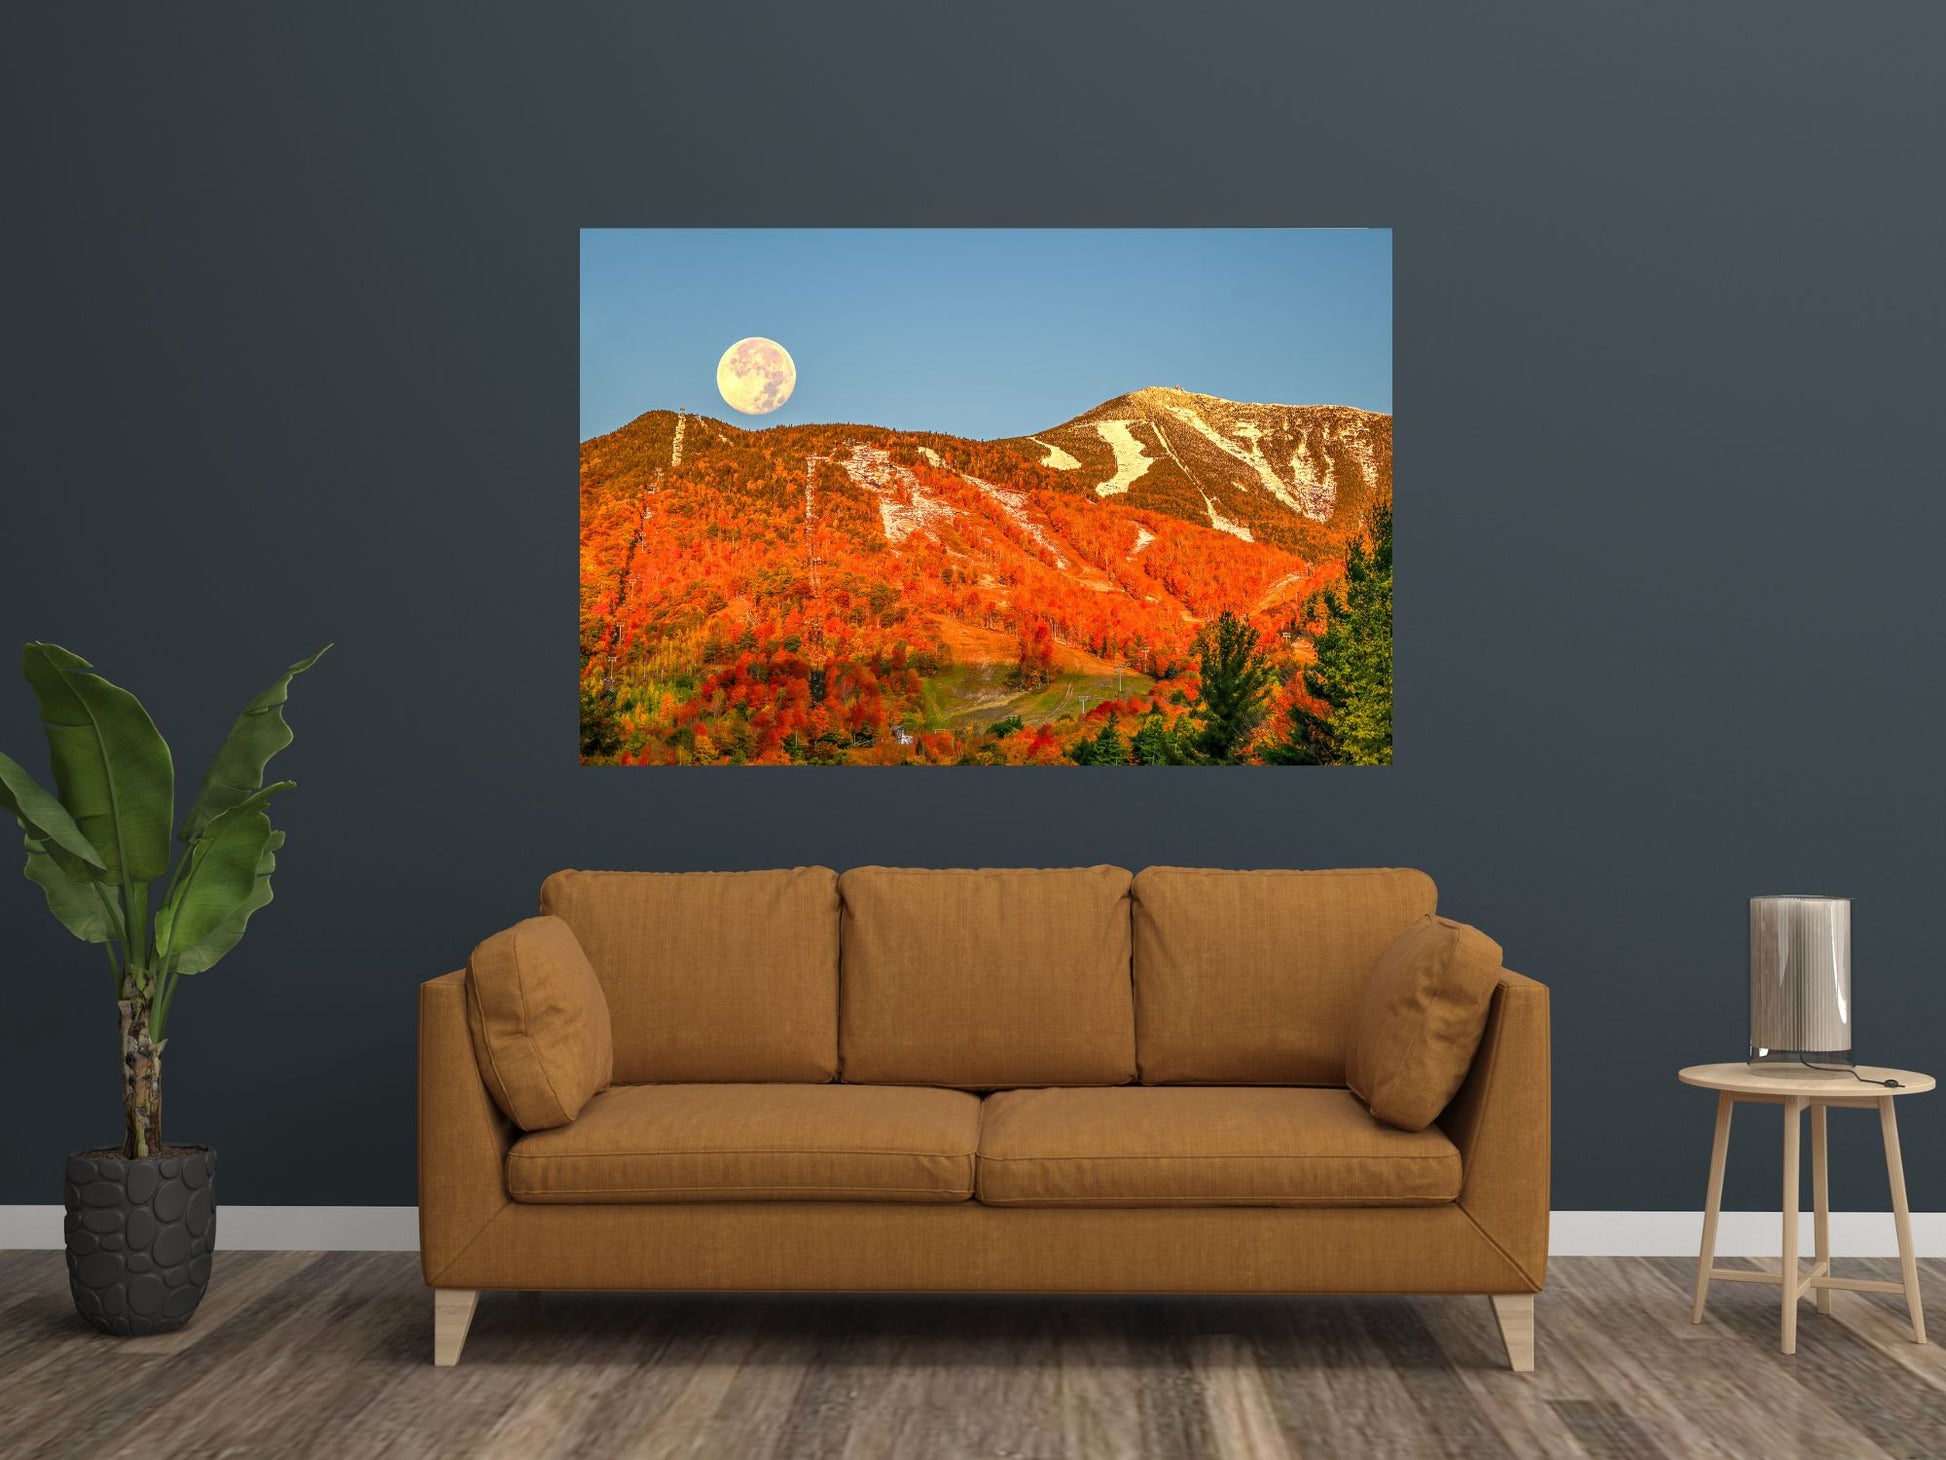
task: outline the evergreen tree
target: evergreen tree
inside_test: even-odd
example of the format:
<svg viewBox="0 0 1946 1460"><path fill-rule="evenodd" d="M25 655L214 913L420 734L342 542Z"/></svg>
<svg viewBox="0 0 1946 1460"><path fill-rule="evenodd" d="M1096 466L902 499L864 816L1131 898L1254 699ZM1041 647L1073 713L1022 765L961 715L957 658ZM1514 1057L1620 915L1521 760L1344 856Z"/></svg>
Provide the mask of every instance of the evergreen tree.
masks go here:
<svg viewBox="0 0 1946 1460"><path fill-rule="evenodd" d="M1184 748L1196 762L1208 764L1237 763L1243 759L1250 740L1266 717L1268 696L1277 682L1275 670L1259 643L1256 629L1249 621L1225 610L1213 624L1206 625L1198 635L1200 699L1195 712L1197 723Z"/></svg>
<svg viewBox="0 0 1946 1460"><path fill-rule="evenodd" d="M1112 720L1104 725L1095 737L1078 740L1068 753L1075 765L1126 765L1129 760L1129 744Z"/></svg>
<svg viewBox="0 0 1946 1460"><path fill-rule="evenodd" d="M1175 745L1168 726L1159 709L1152 709L1145 717L1132 741L1131 749L1134 761L1138 764L1147 766L1181 764L1183 760Z"/></svg>
<svg viewBox="0 0 1946 1460"><path fill-rule="evenodd" d="M1288 707L1286 728L1283 737L1264 746L1260 757L1265 764L1290 766L1331 764L1332 745L1329 721L1313 713L1297 702Z"/></svg>
<svg viewBox="0 0 1946 1460"><path fill-rule="evenodd" d="M1264 756L1283 764L1390 765L1392 756L1392 512L1389 500L1376 507L1368 520L1366 535L1349 545L1342 589L1321 594L1320 607L1327 626L1314 640L1317 661L1303 672L1306 691L1329 707L1325 717L1292 705L1287 735Z"/></svg>
<svg viewBox="0 0 1946 1460"><path fill-rule="evenodd" d="M613 689L593 689L583 685L580 696L580 757L585 764L612 760L621 750L621 738L616 716L616 697Z"/></svg>

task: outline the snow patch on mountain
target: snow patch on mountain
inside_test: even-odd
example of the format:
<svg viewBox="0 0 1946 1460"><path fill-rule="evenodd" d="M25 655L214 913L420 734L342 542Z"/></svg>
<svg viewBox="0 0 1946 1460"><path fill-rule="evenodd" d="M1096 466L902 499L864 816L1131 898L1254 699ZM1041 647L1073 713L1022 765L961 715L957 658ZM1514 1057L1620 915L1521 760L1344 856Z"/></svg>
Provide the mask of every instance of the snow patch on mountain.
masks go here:
<svg viewBox="0 0 1946 1460"><path fill-rule="evenodd" d="M1266 458L1259 443L1261 431L1254 423L1245 422L1248 431L1239 430L1237 434L1245 440L1247 449L1240 449L1192 408L1171 404L1168 408L1170 414L1205 438L1209 443L1251 469L1274 498L1293 510L1319 521L1327 520L1330 512L1317 513L1314 502L1308 503L1304 495L1294 491L1277 473Z"/></svg>
<svg viewBox="0 0 1946 1460"><path fill-rule="evenodd" d="M929 530L959 514L957 509L926 492L910 470L893 462L885 450L855 443L841 463L851 482L877 497L885 539L896 547L918 530Z"/></svg>
<svg viewBox="0 0 1946 1460"><path fill-rule="evenodd" d="M1138 525L1136 539L1127 556L1132 558L1138 555L1156 539L1156 534L1144 526Z"/></svg>
<svg viewBox="0 0 1946 1460"><path fill-rule="evenodd" d="M1061 448L1037 437L1030 437L1029 439L1044 447L1049 454L1042 459L1042 464L1051 468L1065 471L1078 469L1081 465L1079 460Z"/></svg>
<svg viewBox="0 0 1946 1460"><path fill-rule="evenodd" d="M1358 470L1362 485L1369 490L1377 487L1378 471L1368 436L1360 432L1327 425L1325 429L1326 438L1335 442L1343 453L1350 456Z"/></svg>
<svg viewBox="0 0 1946 1460"><path fill-rule="evenodd" d="M1231 534L1246 542L1254 540L1248 527L1234 521L1225 516L1219 511L1210 497L1204 492L1203 496L1211 528Z"/></svg>
<svg viewBox="0 0 1946 1460"><path fill-rule="evenodd" d="M1145 474L1153 463L1142 444L1135 440L1130 430L1132 422L1126 419L1113 419L1096 422L1095 427L1098 434L1114 453L1117 470L1114 477L1097 485L1095 489L1099 496L1106 497L1127 492L1131 484Z"/></svg>
<svg viewBox="0 0 1946 1460"><path fill-rule="evenodd" d="M917 448L918 454L931 465L937 468L945 468L946 464L942 457L930 447L922 446Z"/></svg>
<svg viewBox="0 0 1946 1460"><path fill-rule="evenodd" d="M1328 521L1335 506L1337 491L1332 464L1328 457L1324 459L1321 470L1310 454L1307 442L1300 437L1291 461L1292 486L1303 505L1299 510L1316 521ZM1363 470L1370 472L1370 462L1366 459Z"/></svg>
<svg viewBox="0 0 1946 1460"><path fill-rule="evenodd" d="M1039 525L1032 521L1026 510L1027 494L1023 491L1008 489L961 472L960 475L998 505L1009 520L1025 535L1052 556L1058 568L1068 570L1069 562Z"/></svg>

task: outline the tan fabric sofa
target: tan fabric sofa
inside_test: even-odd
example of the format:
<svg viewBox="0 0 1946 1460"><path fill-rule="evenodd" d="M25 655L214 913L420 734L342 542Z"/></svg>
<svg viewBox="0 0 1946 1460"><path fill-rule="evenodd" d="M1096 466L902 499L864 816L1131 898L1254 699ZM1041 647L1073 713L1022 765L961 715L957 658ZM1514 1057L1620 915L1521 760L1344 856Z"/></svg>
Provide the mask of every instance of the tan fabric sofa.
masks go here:
<svg viewBox="0 0 1946 1460"><path fill-rule="evenodd" d="M425 1280L435 1291L435 1361L455 1362L481 1289L1491 1295L1514 1368L1532 1367L1532 1299L1546 1274L1549 1160L1548 1000L1544 985L1498 967L1498 945L1435 918L1432 880L1408 869L1301 872L1099 868L946 872L877 868L698 874L561 872L543 884L540 918L482 945L470 967L422 986L419 1091L421 1252ZM1373 1048L1375 971L1410 952L1408 935L1489 958L1471 1031L1381 1036L1409 1049ZM1436 1121L1419 1131L1381 1122L1347 1085L1346 1050L1362 1020L1363 1087L1417 1067L1440 1040L1463 1040Z"/></svg>

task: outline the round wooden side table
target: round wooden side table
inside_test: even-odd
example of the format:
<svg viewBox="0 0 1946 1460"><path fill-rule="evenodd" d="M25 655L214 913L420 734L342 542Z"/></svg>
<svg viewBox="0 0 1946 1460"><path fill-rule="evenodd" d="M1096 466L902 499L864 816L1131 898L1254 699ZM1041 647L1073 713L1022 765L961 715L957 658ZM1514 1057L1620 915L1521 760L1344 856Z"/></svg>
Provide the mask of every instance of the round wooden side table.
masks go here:
<svg viewBox="0 0 1946 1460"><path fill-rule="evenodd" d="M1797 1305L1806 1292L1815 1291L1817 1312L1831 1312L1831 1290L1903 1293L1916 1343L1926 1342L1917 1266L1894 1108L1894 1097L1933 1090L1936 1080L1924 1073L1859 1065L1855 1074L1788 1066L1757 1068L1741 1062L1693 1066L1680 1071L1681 1082L1719 1092L1692 1322L1701 1323L1711 1280L1774 1283L1782 1288L1781 1350L1787 1355L1795 1353ZM1828 1225L1826 1110L1832 1107L1878 1109L1902 1273L1902 1282L1836 1278L1831 1273ZM1732 1111L1736 1102L1779 1104L1783 1109L1782 1260L1778 1274L1713 1267ZM1799 1115L1808 1108L1811 1114L1814 1255L1808 1273L1799 1271Z"/></svg>

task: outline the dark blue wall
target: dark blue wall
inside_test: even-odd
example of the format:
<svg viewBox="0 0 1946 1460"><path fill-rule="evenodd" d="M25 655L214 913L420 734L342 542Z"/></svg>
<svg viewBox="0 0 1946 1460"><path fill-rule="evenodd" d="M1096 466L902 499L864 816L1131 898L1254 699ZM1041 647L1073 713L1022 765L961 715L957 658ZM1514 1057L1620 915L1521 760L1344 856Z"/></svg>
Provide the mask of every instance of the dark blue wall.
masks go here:
<svg viewBox="0 0 1946 1460"><path fill-rule="evenodd" d="M411 1202L415 986L532 906L541 875L563 865L677 868L822 863L1416 864L1555 995L1557 1207L1666 1209L1700 1205L1711 1100L1674 1084L1676 1066L1741 1054L1746 896L1781 889L1854 895L1860 1055L1920 1067L1946 1064L1938 895L1942 869L1939 371L1946 251L1938 5L1425 5L1413 16L1356 5L908 5L754 6L54 7L17 19L1 62L7 127L0 638L63 641L144 696L194 777L238 706L287 661L332 638L339 650L297 687L279 895L235 956L182 994L168 1050L169 1129L222 1147L226 1200L259 1203ZM1396 229L1399 763L1391 771L597 771L574 764L577 227L700 224L1388 224ZM0 889L0 1203L57 1201L62 1153L115 1136L117 1079L106 971L10 874ZM1914 1206L1946 1209L1946 1097L1903 1101ZM1834 1204L1883 1206L1874 1133L1841 1114ZM32 699L0 675L0 746L41 765ZM1732 1160L1730 1205L1775 1203L1770 1138ZM1303 350L1303 321L1264 320Z"/></svg>

